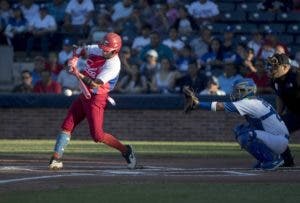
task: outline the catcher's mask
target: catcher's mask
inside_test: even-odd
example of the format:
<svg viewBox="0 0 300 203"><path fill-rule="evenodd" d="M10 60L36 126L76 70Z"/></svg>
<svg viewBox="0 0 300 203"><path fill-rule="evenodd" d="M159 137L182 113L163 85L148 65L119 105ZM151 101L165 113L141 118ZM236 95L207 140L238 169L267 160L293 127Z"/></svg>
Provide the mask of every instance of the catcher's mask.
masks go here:
<svg viewBox="0 0 300 203"><path fill-rule="evenodd" d="M255 96L255 95L257 91L257 87L255 83L252 79L238 79L233 85L233 90L230 96L230 97L232 101L237 101L247 97L250 97Z"/></svg>
<svg viewBox="0 0 300 203"><path fill-rule="evenodd" d="M267 64L268 62L267 69L270 73L271 72L278 69L281 65L289 65L290 63L289 57L285 54L275 54L272 56L267 58Z"/></svg>

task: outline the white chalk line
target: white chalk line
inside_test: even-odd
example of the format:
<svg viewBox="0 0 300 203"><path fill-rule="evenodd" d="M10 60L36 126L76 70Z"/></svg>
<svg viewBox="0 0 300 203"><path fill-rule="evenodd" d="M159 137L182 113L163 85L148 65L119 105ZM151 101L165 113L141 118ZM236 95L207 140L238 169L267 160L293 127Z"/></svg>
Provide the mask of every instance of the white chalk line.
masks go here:
<svg viewBox="0 0 300 203"><path fill-rule="evenodd" d="M20 182L38 180L66 177L93 176L127 176L164 176L169 177L173 176L180 177L196 177L238 177L257 176L262 174L266 171L260 171L254 170L247 168L202 168L204 167L196 168L181 168L175 167L153 166L146 166L142 169L130 170L124 167L104 166L89 166L73 165L69 166L77 169L64 169L60 171L56 171L55 173L60 173L55 175L49 175L33 176L29 177L0 180L0 185L3 184ZM27 173L27 174L31 172L35 173L39 172L40 173L48 172L46 173L52 173L52 171L49 171L46 166L29 166L27 165L23 166L17 165L19 166L4 166L0 167L0 173L13 172L18 172L23 171ZM293 167L295 168L280 169L279 171L300 171L300 167Z"/></svg>
<svg viewBox="0 0 300 203"><path fill-rule="evenodd" d="M57 175L49 175L33 176L29 177L0 180L0 185L19 182L38 180L66 177L91 176L125 176L123 175L130 176L164 176L169 177L173 176L180 177L187 177L185 176L194 177L196 176L201 177L213 177L232 176L230 177L239 176L254 176L258 173L240 172L232 170L225 170L224 168L220 168L213 170L210 168L193 168L189 169L185 168L171 167L149 166L145 166L144 169L131 170L123 168L108 169L104 167L102 169L79 170L81 169L73 170L68 169L66 170L56 171ZM11 172L17 172L21 171L38 173L37 172L43 173L44 172L51 173L51 171L47 170L45 166L41 171L41 166L36 167L36 166L5 166L0 168L0 173ZM83 166L78 168L84 168Z"/></svg>
<svg viewBox="0 0 300 203"><path fill-rule="evenodd" d="M80 174L76 173L74 173L72 174L55 175L41 176L30 177L20 178L8 179L4 180L0 180L0 184L3 184L17 182L27 181L38 180L46 179L57 178L64 177L81 176L91 176L95 174L79 173Z"/></svg>

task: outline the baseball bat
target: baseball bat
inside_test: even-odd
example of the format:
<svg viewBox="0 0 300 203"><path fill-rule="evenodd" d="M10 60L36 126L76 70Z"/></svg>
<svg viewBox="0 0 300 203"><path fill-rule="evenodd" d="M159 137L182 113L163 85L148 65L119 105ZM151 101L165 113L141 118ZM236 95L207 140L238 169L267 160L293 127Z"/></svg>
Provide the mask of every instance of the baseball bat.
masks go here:
<svg viewBox="0 0 300 203"><path fill-rule="evenodd" d="M79 76L76 75L77 78L79 82L79 87L81 90L86 99L90 99L91 97L91 95L88 89Z"/></svg>
<svg viewBox="0 0 300 203"><path fill-rule="evenodd" d="M90 99L91 97L91 95L88 89L85 84L84 84L82 80L79 76L80 75L75 74L77 75L75 75L79 82L79 87L86 99ZM78 47L77 45L73 45L73 56L76 56L76 50Z"/></svg>

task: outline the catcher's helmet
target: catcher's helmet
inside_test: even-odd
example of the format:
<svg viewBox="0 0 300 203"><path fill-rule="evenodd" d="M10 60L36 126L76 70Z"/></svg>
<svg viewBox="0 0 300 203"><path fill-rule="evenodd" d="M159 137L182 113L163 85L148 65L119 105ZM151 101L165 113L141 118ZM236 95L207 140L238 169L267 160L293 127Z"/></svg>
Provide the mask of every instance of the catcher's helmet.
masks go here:
<svg viewBox="0 0 300 203"><path fill-rule="evenodd" d="M233 86L233 90L230 96L231 98L231 100L235 101L240 100L244 98L253 96L256 94L257 88L256 84L255 83L252 79L246 78L248 79L240 79L234 82Z"/></svg>
<svg viewBox="0 0 300 203"><path fill-rule="evenodd" d="M120 50L122 45L122 41L120 36L118 34L111 32L109 33L108 33L104 36L103 40L99 43L99 47L103 50L107 52L110 52L115 51L117 54Z"/></svg>

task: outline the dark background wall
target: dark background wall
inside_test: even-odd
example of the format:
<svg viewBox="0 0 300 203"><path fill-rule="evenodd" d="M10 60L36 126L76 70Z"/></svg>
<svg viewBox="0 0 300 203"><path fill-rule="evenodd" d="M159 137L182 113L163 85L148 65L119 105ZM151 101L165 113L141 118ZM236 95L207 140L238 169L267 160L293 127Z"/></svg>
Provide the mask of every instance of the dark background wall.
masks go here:
<svg viewBox="0 0 300 203"><path fill-rule="evenodd" d="M173 95L171 98L158 96L160 97L140 96L139 103L135 104L135 98L120 96L114 96L120 107L113 108L109 105L105 115L104 130L123 140L149 140L154 141L158 140L179 141L234 141L232 129L236 124L244 122L244 118L231 113L219 112L211 112L199 110L194 111L190 114L186 115L181 110L183 99L182 97ZM55 138L57 133L60 129L60 125L64 118L67 112L67 108L60 104L58 108L50 107L45 107L41 104L36 107L26 107L24 102L24 108L19 105L11 105L11 106L0 105L0 138L3 139L20 138L24 139L31 138L44 139ZM74 132L73 139L89 139L90 137L87 122L83 121ZM56 104L60 101L68 104L75 98L69 98L65 101L59 96L48 96L49 103ZM292 136L291 143L300 143L300 134ZM6 94L6 105L9 98ZM39 100L31 98L31 102ZM140 109L132 108L140 105ZM27 99L25 95L23 102ZM203 100L212 98L201 98ZM0 104L2 100L0 95ZM129 103L126 109L126 103ZM44 100L40 99L47 105ZM123 101L122 106L120 101ZM20 104L20 97L18 101Z"/></svg>

